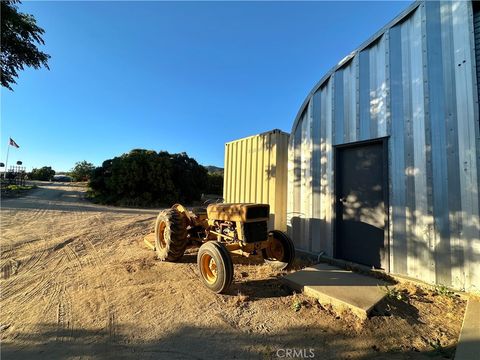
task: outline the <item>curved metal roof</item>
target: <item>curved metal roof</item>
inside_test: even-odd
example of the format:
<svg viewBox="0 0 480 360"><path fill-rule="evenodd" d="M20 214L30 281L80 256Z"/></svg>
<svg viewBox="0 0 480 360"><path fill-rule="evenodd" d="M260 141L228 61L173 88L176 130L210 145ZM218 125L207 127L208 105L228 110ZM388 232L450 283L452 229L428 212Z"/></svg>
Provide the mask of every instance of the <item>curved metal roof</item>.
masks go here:
<svg viewBox="0 0 480 360"><path fill-rule="evenodd" d="M336 65L325 74L321 79L313 88L306 97L299 110L295 118L291 131L291 133L294 133L302 115L305 109L311 98L314 94L331 76L334 73L362 51L363 50L368 47L372 44L379 38L388 30L404 20L407 16L419 6L424 0L417 0L385 26L377 32L359 47L346 56Z"/></svg>

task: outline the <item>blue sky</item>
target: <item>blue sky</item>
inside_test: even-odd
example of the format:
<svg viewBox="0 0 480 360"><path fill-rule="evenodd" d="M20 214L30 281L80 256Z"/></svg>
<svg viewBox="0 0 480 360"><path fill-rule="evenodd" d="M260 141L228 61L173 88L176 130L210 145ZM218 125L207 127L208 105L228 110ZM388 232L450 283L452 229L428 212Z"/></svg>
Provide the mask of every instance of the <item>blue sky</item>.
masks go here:
<svg viewBox="0 0 480 360"><path fill-rule="evenodd" d="M98 166L105 160L137 148L186 152L201 164L223 166L224 142L277 128L289 132L298 109L312 87L329 69L407 7L411 2L126 2L36 2L21 3L20 10L34 15L46 32L44 50L51 55L50 71L27 69L21 73L13 92L1 89L1 158L4 162L9 135L20 145L20 149L10 148L9 164L21 159L27 167L51 166L58 171L70 170L76 161L87 160Z"/></svg>

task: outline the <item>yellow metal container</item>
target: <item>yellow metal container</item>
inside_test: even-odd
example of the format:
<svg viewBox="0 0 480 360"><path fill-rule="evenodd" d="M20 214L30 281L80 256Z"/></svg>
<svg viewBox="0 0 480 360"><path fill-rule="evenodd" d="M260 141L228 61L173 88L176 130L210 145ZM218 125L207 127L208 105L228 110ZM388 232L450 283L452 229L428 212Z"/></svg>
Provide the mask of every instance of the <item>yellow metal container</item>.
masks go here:
<svg viewBox="0 0 480 360"><path fill-rule="evenodd" d="M286 230L287 185L288 143L289 134L276 129L271 131L226 143L225 148L224 183L224 198L227 203L239 202L250 203L262 203L270 205L270 214L269 229Z"/></svg>

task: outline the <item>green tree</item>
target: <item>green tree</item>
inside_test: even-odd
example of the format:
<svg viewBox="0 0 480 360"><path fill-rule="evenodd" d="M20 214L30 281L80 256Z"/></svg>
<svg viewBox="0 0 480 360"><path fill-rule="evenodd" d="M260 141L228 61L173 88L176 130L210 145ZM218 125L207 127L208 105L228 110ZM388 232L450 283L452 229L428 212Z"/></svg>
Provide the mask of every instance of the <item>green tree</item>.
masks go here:
<svg viewBox="0 0 480 360"><path fill-rule="evenodd" d="M224 179L222 174L220 173L209 173L208 176L208 184L207 191L205 191L209 194L219 195L223 195L223 185Z"/></svg>
<svg viewBox="0 0 480 360"><path fill-rule="evenodd" d="M52 179L56 172L49 166L45 166L39 169L34 167L29 175L29 178L33 180L48 181Z"/></svg>
<svg viewBox="0 0 480 360"><path fill-rule="evenodd" d="M172 167L167 157L150 150L136 149L129 153L113 159L111 165L111 174L106 183L109 194L114 196L116 201L120 200L128 205L168 204L174 201L177 196L174 185L172 181Z"/></svg>
<svg viewBox="0 0 480 360"><path fill-rule="evenodd" d="M72 170L71 170L69 174L75 182L76 181L88 181L90 178L92 174L95 169L95 167L93 164L86 161L80 161L82 162L77 162Z"/></svg>
<svg viewBox="0 0 480 360"><path fill-rule="evenodd" d="M49 55L39 50L37 45L43 45L44 41L42 37L44 30L36 24L36 20L32 15L19 12L17 4L21 2L17 0L1 0L1 55L0 60L1 74L1 85L13 91L12 84L16 84L16 79L18 76L18 71L22 70L26 67L32 67L38 69L43 66L49 70L48 63Z"/></svg>
<svg viewBox="0 0 480 360"><path fill-rule="evenodd" d="M184 203L190 203L201 199L201 194L207 190L208 182L208 171L203 166L199 165L195 159L191 158L185 153L171 155L171 159L173 168L173 177L175 186L179 195L177 201Z"/></svg>
<svg viewBox="0 0 480 360"><path fill-rule="evenodd" d="M128 153L103 162L101 167L94 169L89 184L93 197L101 202L118 205L148 206L169 205L178 202L189 204L200 199L202 193L206 191L208 184L207 170L185 153L177 154L171 154L165 151L159 152L141 149L135 149Z"/></svg>
<svg viewBox="0 0 480 360"><path fill-rule="evenodd" d="M139 149L135 149L128 153L103 162L102 166L95 169L92 174L89 184L93 197L100 201L108 204L121 205L146 206L165 205L173 203L178 195L172 180L172 165L168 153L158 153L154 151Z"/></svg>

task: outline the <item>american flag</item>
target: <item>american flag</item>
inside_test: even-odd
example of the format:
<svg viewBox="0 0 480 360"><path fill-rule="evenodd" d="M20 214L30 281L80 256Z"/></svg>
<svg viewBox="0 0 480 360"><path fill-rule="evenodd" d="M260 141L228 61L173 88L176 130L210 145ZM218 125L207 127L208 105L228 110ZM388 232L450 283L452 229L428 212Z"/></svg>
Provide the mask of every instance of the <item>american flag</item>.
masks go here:
<svg viewBox="0 0 480 360"><path fill-rule="evenodd" d="M9 140L9 145L14 147L19 148L19 146L11 137Z"/></svg>

